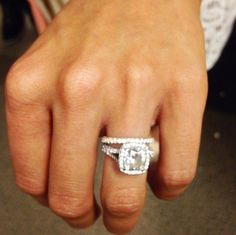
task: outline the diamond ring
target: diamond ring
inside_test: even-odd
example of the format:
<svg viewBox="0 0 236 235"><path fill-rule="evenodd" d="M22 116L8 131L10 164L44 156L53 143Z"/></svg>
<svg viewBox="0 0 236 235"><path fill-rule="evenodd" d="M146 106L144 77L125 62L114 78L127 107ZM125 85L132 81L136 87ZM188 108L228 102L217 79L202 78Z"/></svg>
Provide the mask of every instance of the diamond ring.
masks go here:
<svg viewBox="0 0 236 235"><path fill-rule="evenodd" d="M155 143L155 147L159 146L157 142L152 138L126 138L106 137L106 136L101 138L102 147L102 151L108 156L115 160L118 164L120 171L126 174L131 175L137 175L142 174L146 172L149 166L151 160L157 153L154 148ZM110 146L114 145L117 147Z"/></svg>

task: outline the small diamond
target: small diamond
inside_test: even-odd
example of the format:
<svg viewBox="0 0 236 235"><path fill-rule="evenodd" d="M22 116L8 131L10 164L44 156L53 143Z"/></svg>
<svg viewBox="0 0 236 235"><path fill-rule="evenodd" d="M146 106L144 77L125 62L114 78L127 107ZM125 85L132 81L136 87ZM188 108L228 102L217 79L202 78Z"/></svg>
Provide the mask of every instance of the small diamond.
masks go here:
<svg viewBox="0 0 236 235"><path fill-rule="evenodd" d="M150 143L154 142L154 139L152 138L123 138L109 137L105 136L101 138L102 143L111 144L117 144L134 143Z"/></svg>

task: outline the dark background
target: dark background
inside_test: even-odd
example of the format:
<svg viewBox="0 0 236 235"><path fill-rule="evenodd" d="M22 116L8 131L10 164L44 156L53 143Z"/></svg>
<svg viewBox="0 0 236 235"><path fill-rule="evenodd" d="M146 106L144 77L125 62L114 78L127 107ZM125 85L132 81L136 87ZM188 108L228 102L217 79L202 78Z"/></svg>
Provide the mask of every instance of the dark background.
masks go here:
<svg viewBox="0 0 236 235"><path fill-rule="evenodd" d="M209 73L209 97L204 119L202 135L202 140L199 157L199 165L196 177L193 183L186 192L186 193L174 201L169 202L158 200L148 191L146 205L137 227L132 234L141 235L236 235L236 116L235 112L236 96L236 29L234 32L219 61L215 67ZM15 185L8 150L4 109L3 86L6 73L12 63L20 56L36 37L35 32L30 24L27 24L23 36L13 44L9 45L0 40L0 235L67 235L82 234L101 235L108 234L104 228L100 218L95 225L88 229L82 231L78 231L71 228L49 210L39 205L30 197L22 193ZM102 168L102 156L99 157L95 186L96 196L99 197L99 187Z"/></svg>
<svg viewBox="0 0 236 235"><path fill-rule="evenodd" d="M225 112L236 113L236 23L231 37L226 46L223 52L221 57L213 69L209 73L209 93L208 104L209 108L212 108L224 111Z"/></svg>

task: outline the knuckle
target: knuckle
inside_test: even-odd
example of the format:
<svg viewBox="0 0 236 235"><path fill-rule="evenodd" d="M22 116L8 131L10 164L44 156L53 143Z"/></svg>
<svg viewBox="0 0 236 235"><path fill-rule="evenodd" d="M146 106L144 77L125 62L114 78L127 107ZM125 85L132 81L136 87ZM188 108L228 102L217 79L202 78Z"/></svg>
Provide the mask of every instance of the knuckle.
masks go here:
<svg viewBox="0 0 236 235"><path fill-rule="evenodd" d="M24 71L25 71L24 67L23 62L16 62L10 69L7 76L6 84L6 88L7 96L9 95L14 96L18 94L21 89L24 79L23 80L24 75Z"/></svg>
<svg viewBox="0 0 236 235"><path fill-rule="evenodd" d="M119 189L114 191L114 193L111 193L107 195L104 199L103 203L104 207L109 214L116 216L121 216L119 217L127 216L131 214L133 214L141 210L142 205L139 193L140 192L136 189Z"/></svg>
<svg viewBox="0 0 236 235"><path fill-rule="evenodd" d="M32 177L28 177L24 176L18 174L17 176L16 174L16 184L19 189L24 192L30 195L35 196L40 196L45 194L45 188L43 184L42 184L37 180L32 179Z"/></svg>
<svg viewBox="0 0 236 235"><path fill-rule="evenodd" d="M6 90L6 98L9 104L16 104L16 101L23 103L30 103L35 97L37 93L38 88L38 84L34 78L36 78L37 77L35 69L29 66L28 59L24 59L17 61L10 69L8 73L5 86Z"/></svg>
<svg viewBox="0 0 236 235"><path fill-rule="evenodd" d="M171 90L172 94L173 94L177 97L184 95L187 93L192 93L192 89L190 92L190 88L191 88L193 83L192 82L190 78L188 79L182 75L177 75L173 77L171 83L172 88ZM196 87L195 88L196 90Z"/></svg>
<svg viewBox="0 0 236 235"><path fill-rule="evenodd" d="M128 66L127 71L128 80L131 86L143 89L144 86L149 86L152 81L155 75L154 74L154 70L152 66L148 64L140 64L132 63Z"/></svg>
<svg viewBox="0 0 236 235"><path fill-rule="evenodd" d="M66 105L70 105L73 101L78 102L78 99L82 99L85 100L91 97L94 97L94 95L98 90L102 81L103 76L100 70L100 69L95 66L85 65L81 65L73 64L66 68L62 72L60 77L58 80L58 94L62 102L66 104Z"/></svg>
<svg viewBox="0 0 236 235"><path fill-rule="evenodd" d="M68 195L59 193L55 193L49 196L49 203L50 207L54 213L64 218L68 218L72 219L82 217L89 213L90 210L91 212L92 206L92 200L89 199L89 197L84 196L81 199L81 195L77 197L77 196Z"/></svg>
<svg viewBox="0 0 236 235"><path fill-rule="evenodd" d="M204 112L207 98L208 88L207 79L203 74L201 79L197 79L196 73L195 75L189 75L189 76L185 73L177 75L175 74L172 78L170 82L169 88L169 92L167 92L167 100L169 100L174 106L178 105L181 110L182 107L185 112L190 112L191 109L192 114L198 115L200 119L199 120L201 119ZM190 109L188 108L190 103L194 108Z"/></svg>
<svg viewBox="0 0 236 235"><path fill-rule="evenodd" d="M197 70L189 68L190 69L181 69L174 74L170 79L170 83L172 87L172 92L180 96L187 94L195 95L196 94L197 94L199 98L199 95L202 94L205 96L207 95L207 75L205 71L201 70Z"/></svg>
<svg viewBox="0 0 236 235"><path fill-rule="evenodd" d="M179 170L177 171L171 171L167 173L165 173L162 177L162 181L164 185L168 188L173 189L183 188L188 186L194 180L195 174L195 173L189 170Z"/></svg>

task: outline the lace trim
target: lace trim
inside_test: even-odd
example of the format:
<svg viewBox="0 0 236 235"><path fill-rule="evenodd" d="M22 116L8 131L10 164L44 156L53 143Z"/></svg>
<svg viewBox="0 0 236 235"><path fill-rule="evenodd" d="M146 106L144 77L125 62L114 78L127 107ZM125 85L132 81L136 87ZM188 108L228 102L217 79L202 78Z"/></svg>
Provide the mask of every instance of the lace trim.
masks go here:
<svg viewBox="0 0 236 235"><path fill-rule="evenodd" d="M232 31L236 15L236 0L203 0L201 8L201 20L205 33L205 42L207 61L207 68L210 69L212 68L219 58L224 47Z"/></svg>

